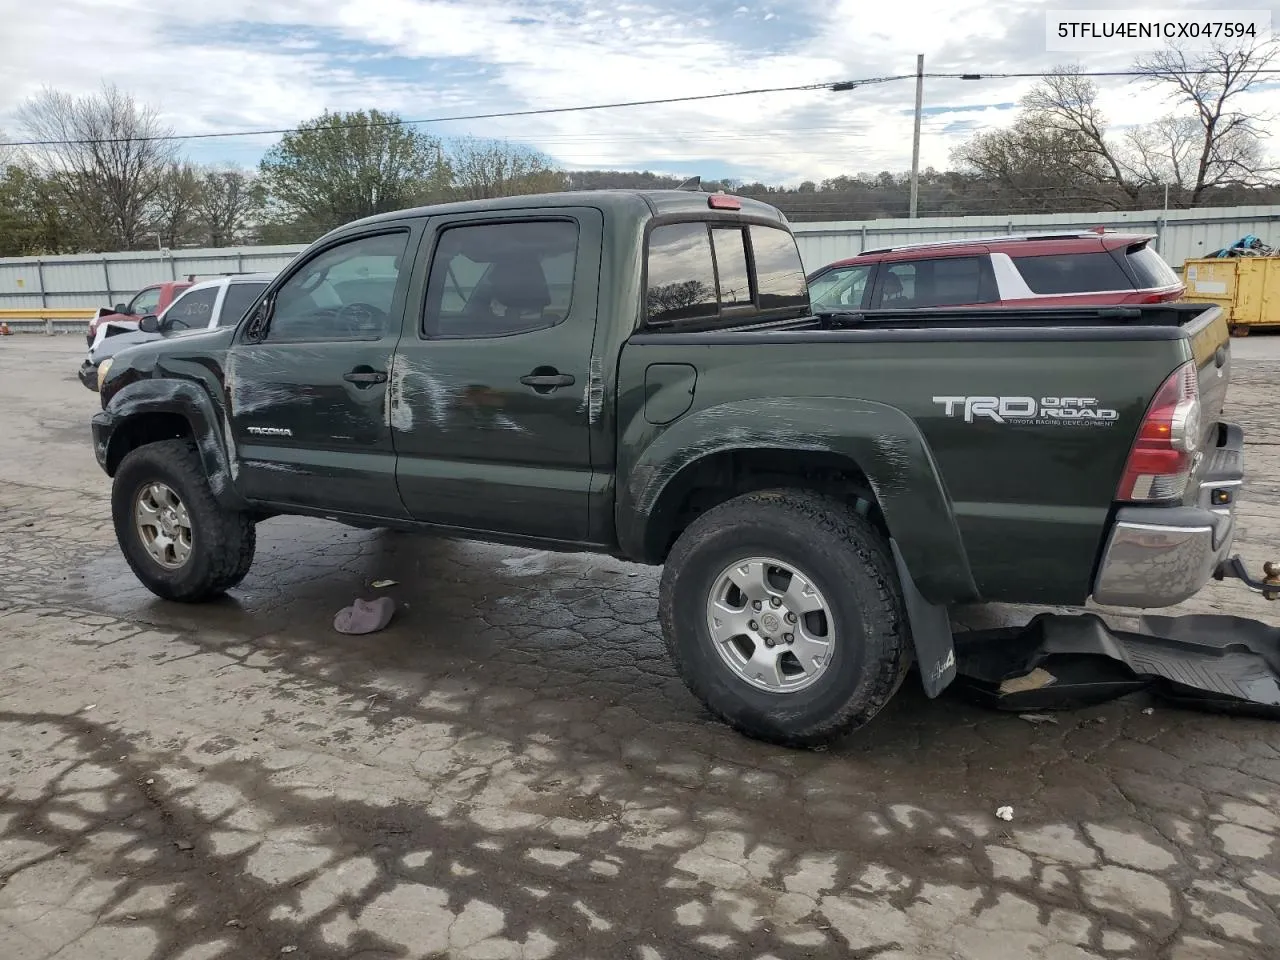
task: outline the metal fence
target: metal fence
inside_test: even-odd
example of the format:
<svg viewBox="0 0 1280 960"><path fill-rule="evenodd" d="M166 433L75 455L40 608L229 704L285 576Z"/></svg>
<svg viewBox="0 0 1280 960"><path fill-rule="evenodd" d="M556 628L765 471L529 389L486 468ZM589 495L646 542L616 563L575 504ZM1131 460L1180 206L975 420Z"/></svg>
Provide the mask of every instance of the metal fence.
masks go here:
<svg viewBox="0 0 1280 960"><path fill-rule="evenodd" d="M305 245L274 246L157 251L18 258L0 258L0 309L91 309L129 300L137 290L152 283L182 279L192 275L201 280L229 273L276 272L288 264Z"/></svg>
<svg viewBox="0 0 1280 960"><path fill-rule="evenodd" d="M997 216L796 223L792 225L806 269L810 270L869 248L936 240L953 240L1014 233L1086 230L1100 227L1156 234L1159 252L1177 269L1186 259L1204 256L1252 232L1273 243L1280 241L1280 205L1168 211L1159 210L1018 216ZM163 280L247 272L276 272L287 265L304 245L271 246L0 259L0 311L28 311L36 319L42 310L91 309L129 299L140 287Z"/></svg>

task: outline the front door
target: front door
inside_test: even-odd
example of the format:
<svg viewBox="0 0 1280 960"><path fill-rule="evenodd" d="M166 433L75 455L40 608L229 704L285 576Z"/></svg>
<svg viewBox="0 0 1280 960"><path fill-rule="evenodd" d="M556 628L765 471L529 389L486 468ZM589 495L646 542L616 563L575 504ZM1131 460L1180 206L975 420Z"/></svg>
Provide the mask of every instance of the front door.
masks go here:
<svg viewBox="0 0 1280 960"><path fill-rule="evenodd" d="M598 416L599 367L591 362L601 264L603 219L598 209L552 208L547 210L465 215L435 219L423 247L433 251L416 331L407 326L395 360L390 405L401 497L414 518L446 526L568 541L588 538L588 501L592 474L590 450L592 418Z"/></svg>
<svg viewBox="0 0 1280 960"><path fill-rule="evenodd" d="M228 357L226 374L228 405L239 470L238 487L252 500L374 517L407 518L396 488L395 457L386 404L392 357L401 333L407 289L421 224L409 221L339 238L294 267L267 298L270 314L265 336L248 341L244 324Z"/></svg>

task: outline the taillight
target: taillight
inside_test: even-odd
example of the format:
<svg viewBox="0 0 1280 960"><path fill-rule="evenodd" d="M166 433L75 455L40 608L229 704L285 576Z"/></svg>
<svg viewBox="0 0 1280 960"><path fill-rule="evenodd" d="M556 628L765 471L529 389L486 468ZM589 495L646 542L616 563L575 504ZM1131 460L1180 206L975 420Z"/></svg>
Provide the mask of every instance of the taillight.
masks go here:
<svg viewBox="0 0 1280 960"><path fill-rule="evenodd" d="M1117 500L1130 502L1159 501L1180 498L1184 493L1194 465L1194 457L1200 438L1200 409L1197 371L1195 361L1187 361L1164 381L1148 408L1131 449L1117 492Z"/></svg>

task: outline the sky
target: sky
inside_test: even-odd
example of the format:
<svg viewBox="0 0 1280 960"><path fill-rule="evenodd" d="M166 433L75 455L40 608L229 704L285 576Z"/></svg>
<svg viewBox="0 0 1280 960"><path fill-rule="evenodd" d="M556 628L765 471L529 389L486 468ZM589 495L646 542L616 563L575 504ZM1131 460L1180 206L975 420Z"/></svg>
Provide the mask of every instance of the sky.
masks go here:
<svg viewBox="0 0 1280 960"><path fill-rule="evenodd" d="M1071 6L1061 0L914 0L909 4L861 0L649 0L643 3L568 0L203 0L204 6L182 0L0 0L0 129L12 139L21 133L13 111L44 86L84 95L111 81L158 109L164 122L181 134L290 126L324 111L378 108L412 119L700 94L914 73L916 54L924 53L926 72L1025 72L1076 62L1088 69L1127 69L1135 54L1129 49L1070 54L1046 50L1045 10ZM508 139L543 150L568 169L637 169L788 184L862 172L910 168L915 81L906 80L837 93L822 91L760 95L691 103L533 117L433 124L423 127L442 137L470 135ZM976 131L1008 125L1032 80L926 80L920 165L948 168L951 150ZM1160 94L1120 78L1099 80L1105 114L1117 128L1150 120L1170 110ZM257 136L190 142L184 149L197 162L254 166L275 137ZM1222 3L1162 0L1159 9L1213 13ZM1279 83L1245 105L1258 111L1280 104ZM1268 10L1279 27L1280 13L1267 1L1231 0L1230 8ZM1087 0L1092 9L1128 9L1136 4Z"/></svg>

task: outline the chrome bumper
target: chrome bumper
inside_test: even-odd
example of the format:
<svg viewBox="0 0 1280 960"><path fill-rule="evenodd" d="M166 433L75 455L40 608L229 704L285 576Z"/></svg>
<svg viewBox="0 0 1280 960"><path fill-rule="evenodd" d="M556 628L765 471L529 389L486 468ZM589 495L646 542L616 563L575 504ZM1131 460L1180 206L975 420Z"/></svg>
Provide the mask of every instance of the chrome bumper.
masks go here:
<svg viewBox="0 0 1280 960"><path fill-rule="evenodd" d="M1238 426L1225 424L1221 427L1219 445L1213 449L1203 474L1197 480L1196 505L1181 506L1137 506L1120 508L1110 531L1094 583L1092 599L1102 605L1148 608L1165 607L1179 603L1198 593L1229 556L1234 536L1234 513L1243 475L1242 461L1243 433Z"/></svg>

